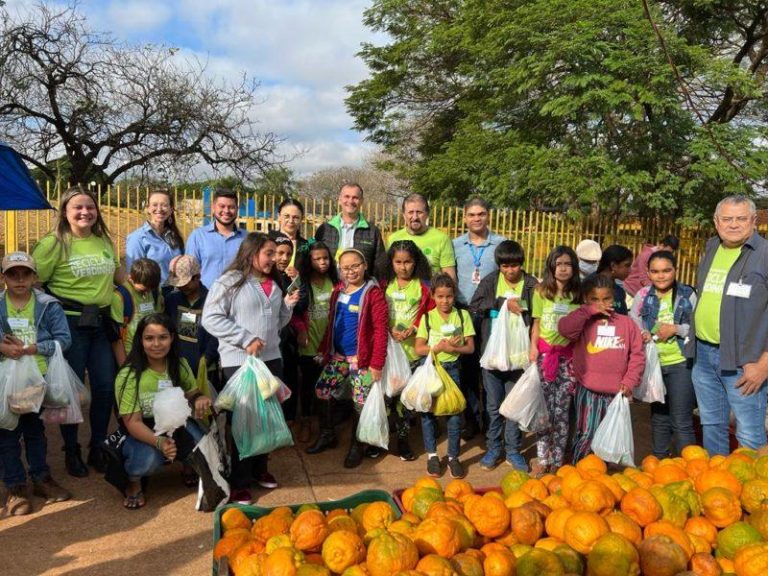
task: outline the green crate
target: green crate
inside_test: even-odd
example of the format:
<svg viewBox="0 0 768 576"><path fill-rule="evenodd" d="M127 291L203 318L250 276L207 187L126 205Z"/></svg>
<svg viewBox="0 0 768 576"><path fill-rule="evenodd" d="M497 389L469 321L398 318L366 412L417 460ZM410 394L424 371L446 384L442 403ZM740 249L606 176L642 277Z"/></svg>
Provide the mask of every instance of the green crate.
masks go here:
<svg viewBox="0 0 768 576"><path fill-rule="evenodd" d="M338 500L311 503L317 505L321 511L326 512L337 509L351 510L361 504L382 501L388 503L393 510L396 518L401 516L400 510L393 498L388 492L381 490L366 490ZM250 520L255 520L270 513L275 508L268 508L251 505L230 504L217 509L214 513L214 548L221 536L221 516L228 508L239 508ZM214 562L213 571L213 576L224 576L229 573L225 558L220 570ZM303 504L294 504L288 506L295 513Z"/></svg>

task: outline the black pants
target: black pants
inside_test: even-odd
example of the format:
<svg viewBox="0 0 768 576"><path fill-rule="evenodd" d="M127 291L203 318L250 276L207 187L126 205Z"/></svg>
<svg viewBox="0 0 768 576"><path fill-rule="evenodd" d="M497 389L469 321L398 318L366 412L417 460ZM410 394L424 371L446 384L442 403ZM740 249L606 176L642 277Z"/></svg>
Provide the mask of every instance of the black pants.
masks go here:
<svg viewBox="0 0 768 576"><path fill-rule="evenodd" d="M244 489L249 488L252 482L260 475L267 472L269 454L264 454L240 459L236 444L233 440L231 443L232 451L232 468L229 480L232 489ZM272 374L282 379L282 360L280 358L268 361L264 362ZM239 367L223 367L222 371L225 381L228 382ZM232 413L230 411L227 415L228 424L231 426Z"/></svg>
<svg viewBox="0 0 768 576"><path fill-rule="evenodd" d="M282 374L280 377L285 383L291 391L291 397L281 404L286 421L290 422L296 419L300 393L299 386L299 360L298 345L292 329L286 328L281 331L280 338L280 349L282 360Z"/></svg>
<svg viewBox="0 0 768 576"><path fill-rule="evenodd" d="M319 378L323 368L323 365L317 363L312 356L299 356L300 380L300 384L298 392L298 399L299 409L302 417L308 417L314 412L312 409L315 397L315 385Z"/></svg>

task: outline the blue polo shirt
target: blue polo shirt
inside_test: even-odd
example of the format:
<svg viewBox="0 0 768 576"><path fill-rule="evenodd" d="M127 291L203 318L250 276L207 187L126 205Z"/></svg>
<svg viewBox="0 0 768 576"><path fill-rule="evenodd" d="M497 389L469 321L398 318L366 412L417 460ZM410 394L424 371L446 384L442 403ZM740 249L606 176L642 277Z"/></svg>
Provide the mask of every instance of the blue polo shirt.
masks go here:
<svg viewBox="0 0 768 576"><path fill-rule="evenodd" d="M247 232L239 228L235 229L234 233L226 237L219 233L215 227L215 220L209 224L195 229L188 238L185 251L187 255L195 256L201 266L201 280L204 286L210 289L215 281L220 277L225 269L233 260Z"/></svg>
<svg viewBox="0 0 768 576"><path fill-rule="evenodd" d="M453 244L456 261L456 268L459 294L457 300L463 304L469 304L477 287L472 281L473 274L476 267L479 268L481 279L498 268L495 262L494 254L498 244L507 238L489 231L486 241L481 245L472 244L467 233L453 240Z"/></svg>
<svg viewBox="0 0 768 576"><path fill-rule="evenodd" d="M126 239L126 268L129 272L133 261L143 258L148 258L158 263L161 270L161 286L164 285L169 273L169 266L171 259L183 253L180 247L172 247L167 240L156 233L149 223L145 221L144 225L130 233Z"/></svg>

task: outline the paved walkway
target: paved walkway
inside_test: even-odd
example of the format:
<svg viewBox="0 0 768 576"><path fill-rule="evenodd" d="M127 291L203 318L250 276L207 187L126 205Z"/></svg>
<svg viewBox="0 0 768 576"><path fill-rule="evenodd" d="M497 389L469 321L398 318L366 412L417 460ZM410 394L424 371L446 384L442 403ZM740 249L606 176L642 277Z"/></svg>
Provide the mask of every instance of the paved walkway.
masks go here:
<svg viewBox="0 0 768 576"><path fill-rule="evenodd" d="M182 486L178 467L174 466L153 478L147 492L147 506L137 511L123 510L121 495L94 472L87 479L74 479L64 472L60 436L55 429L49 433L49 453L54 477L74 494L72 501L44 506L39 498L34 500L35 513L24 517L9 517L0 509L0 572L5 576L65 575L69 576L176 575L203 576L211 572L213 515L194 511L195 491ZM258 505L269 506L337 499L365 489L378 488L389 491L407 486L425 474L426 458L421 449L417 426L411 444L420 456L415 462L403 462L391 455L366 461L356 470L346 470L341 465L346 452L347 442L341 442L339 448L316 456L308 456L303 451L305 444L281 450L271 456L270 469L281 484L278 490L254 492ZM498 485L508 466L502 465L492 472L481 471L478 464L484 448L483 438L479 437L462 445L462 459L468 471L467 479L477 487ZM632 404L637 463L650 451L649 409L647 405ZM528 438L527 458L535 452ZM444 435L439 449L441 456L446 451ZM350 430L342 432L342 440L348 440Z"/></svg>

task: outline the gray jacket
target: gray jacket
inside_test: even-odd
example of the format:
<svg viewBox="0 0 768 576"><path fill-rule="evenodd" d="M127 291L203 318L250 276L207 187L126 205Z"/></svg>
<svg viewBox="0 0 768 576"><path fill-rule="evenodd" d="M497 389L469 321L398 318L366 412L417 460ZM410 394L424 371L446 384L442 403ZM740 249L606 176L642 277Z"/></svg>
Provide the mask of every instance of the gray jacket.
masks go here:
<svg viewBox="0 0 768 576"><path fill-rule="evenodd" d="M70 331L64 311L59 300L38 289L33 289L33 296L36 300L34 320L37 331L37 349L39 354L48 358L53 357L55 350L55 345L54 341L58 341L63 352L69 349L72 341ZM4 289L0 291L0 341L4 337L9 328L7 320L8 314Z"/></svg>
<svg viewBox="0 0 768 576"><path fill-rule="evenodd" d="M291 311L283 301L283 294L276 282L268 297L257 280L251 277L236 291L231 288L242 275L238 272L230 271L215 281L207 296L202 315L202 325L212 335L218 339L222 368L238 367L243 364L247 356L245 349L255 338L260 338L265 344L259 356L264 361L274 360L281 357L279 346L279 331L291 320Z"/></svg>
<svg viewBox="0 0 768 576"><path fill-rule="evenodd" d="M757 361L764 352L768 351L768 242L755 231L742 247L740 255L730 270L725 282L720 311L720 370L735 370L743 365ZM717 250L721 243L720 237L714 237L707 242L704 255L697 270L696 292L700 295ZM743 298L727 295L728 286L733 282L751 285L750 298ZM688 355L695 356L695 339L691 338L688 344ZM695 311L691 320L691 333L695 334Z"/></svg>

